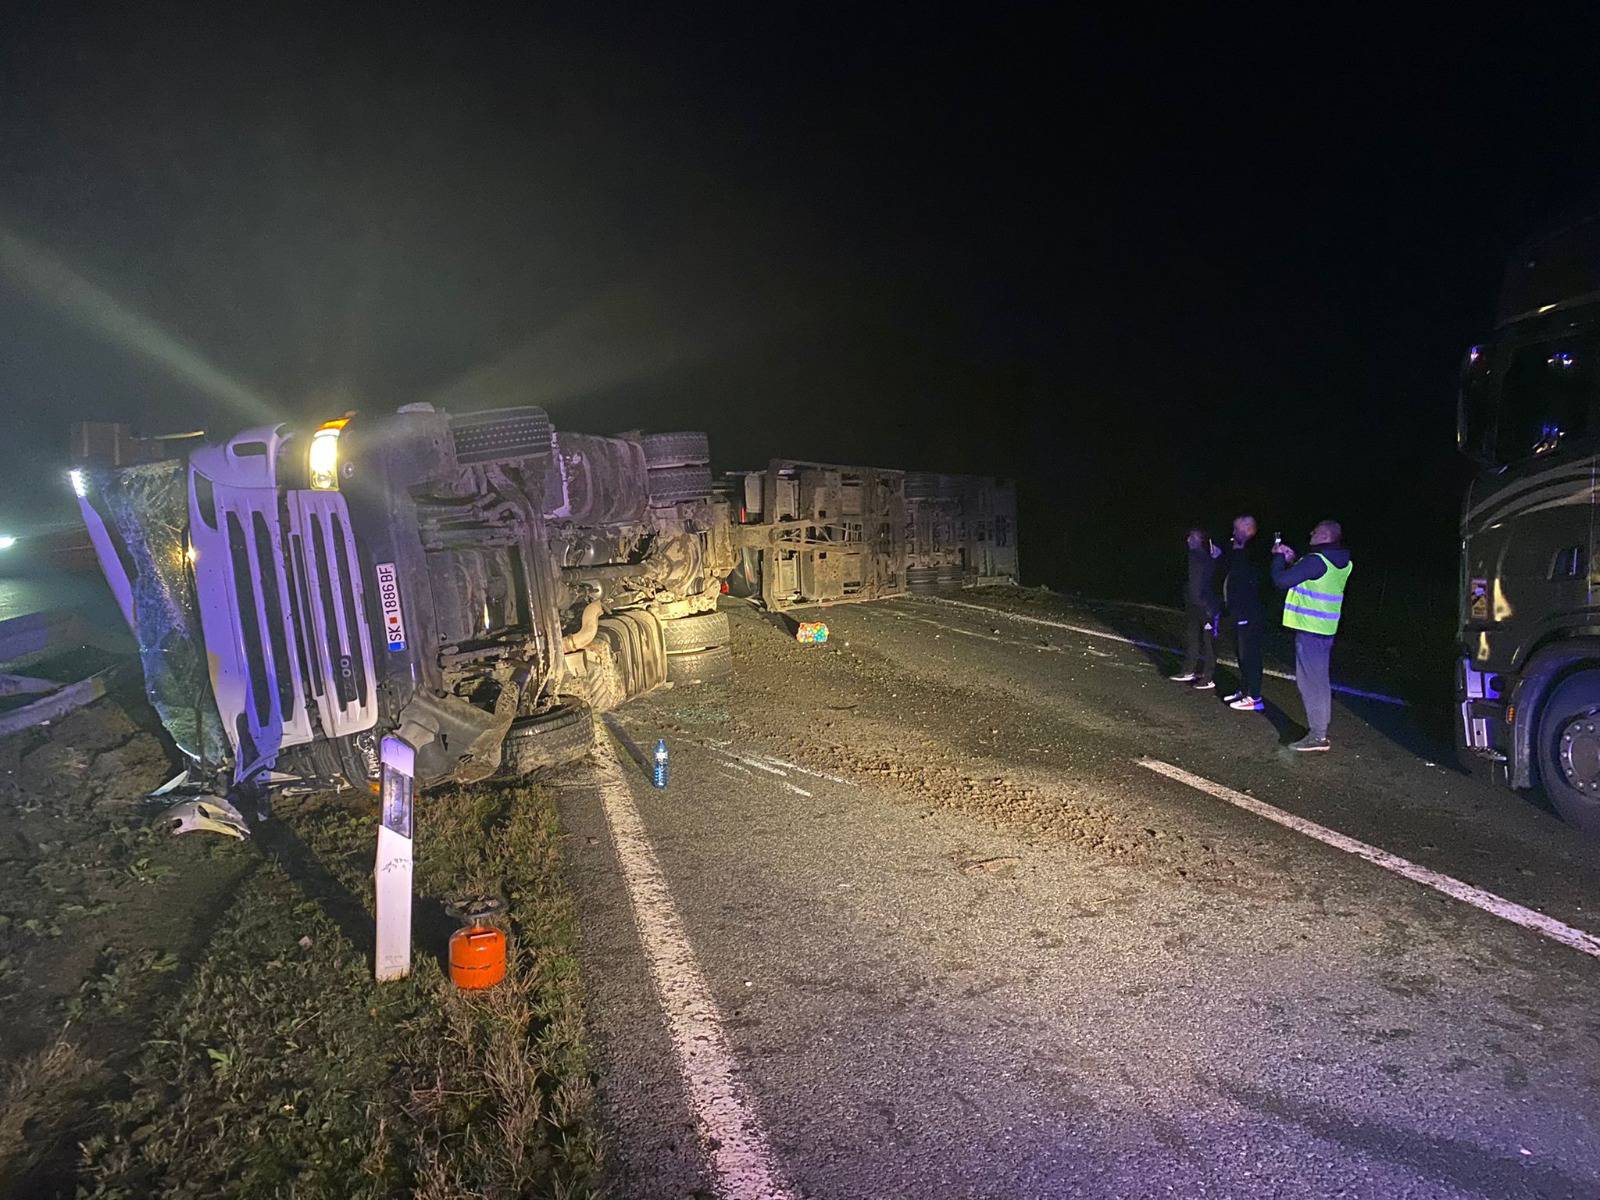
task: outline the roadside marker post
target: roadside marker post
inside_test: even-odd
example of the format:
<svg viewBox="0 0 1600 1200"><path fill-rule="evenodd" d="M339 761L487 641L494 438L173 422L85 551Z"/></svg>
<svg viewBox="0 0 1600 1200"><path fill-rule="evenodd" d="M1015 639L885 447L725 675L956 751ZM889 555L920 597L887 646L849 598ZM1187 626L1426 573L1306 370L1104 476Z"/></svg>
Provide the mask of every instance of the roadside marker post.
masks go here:
<svg viewBox="0 0 1600 1200"><path fill-rule="evenodd" d="M387 737L381 743L381 822L378 833L375 869L376 899L375 974L379 982L404 978L410 973L413 852L414 747L399 738Z"/></svg>

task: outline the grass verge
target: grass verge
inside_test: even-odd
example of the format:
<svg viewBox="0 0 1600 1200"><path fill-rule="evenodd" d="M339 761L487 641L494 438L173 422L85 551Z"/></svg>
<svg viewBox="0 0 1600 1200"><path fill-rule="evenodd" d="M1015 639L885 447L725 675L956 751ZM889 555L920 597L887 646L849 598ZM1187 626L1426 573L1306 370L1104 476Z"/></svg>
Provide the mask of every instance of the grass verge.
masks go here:
<svg viewBox="0 0 1600 1200"><path fill-rule="evenodd" d="M326 800L283 814L287 849L243 879L182 989L150 1023L144 1048L125 1069L125 1094L104 1102L63 1191L89 1197L454 1197L593 1196L601 1151L583 1023L572 902L561 884L557 825L551 799L535 786L463 789L429 796L418 806L417 876L420 951L410 980L381 986L371 980L369 951L374 813ZM443 901L472 892L504 895L512 953L506 983L482 993L461 993L449 983L436 956L450 927L438 918ZM326 871L307 877L308 861Z"/></svg>

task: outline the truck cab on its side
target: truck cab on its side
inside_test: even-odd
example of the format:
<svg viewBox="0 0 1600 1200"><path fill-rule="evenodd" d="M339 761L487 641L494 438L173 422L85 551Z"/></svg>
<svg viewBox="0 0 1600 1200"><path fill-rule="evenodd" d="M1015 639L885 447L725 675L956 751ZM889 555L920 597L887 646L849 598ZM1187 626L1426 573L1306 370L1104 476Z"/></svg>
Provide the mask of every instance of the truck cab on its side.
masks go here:
<svg viewBox="0 0 1600 1200"><path fill-rule="evenodd" d="M712 496L702 434L596 437L554 431L544 410L528 407L451 415L423 403L384 414L350 413L319 423L287 423L243 431L222 441L152 442L113 427L79 427L73 482L99 561L138 640L149 697L197 775L232 793L370 785L379 778L379 740L395 734L415 748L418 783L469 782L558 763L588 750L592 710L610 708L667 681L667 628L698 618L696 640L714 641L717 597L733 558L727 506Z"/></svg>

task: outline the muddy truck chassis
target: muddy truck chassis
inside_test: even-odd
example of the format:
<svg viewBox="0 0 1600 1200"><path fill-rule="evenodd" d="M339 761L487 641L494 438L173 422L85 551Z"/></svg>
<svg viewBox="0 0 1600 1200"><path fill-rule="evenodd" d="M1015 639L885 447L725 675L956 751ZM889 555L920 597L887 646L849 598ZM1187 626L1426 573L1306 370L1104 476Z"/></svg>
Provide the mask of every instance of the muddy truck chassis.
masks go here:
<svg viewBox="0 0 1600 1200"><path fill-rule="evenodd" d="M258 427L219 443L154 442L100 426L76 431L74 486L101 565L140 645L149 697L191 764L191 782L262 803L270 791L376 786L382 773L380 742L392 734L414 749L414 778L421 787L523 773L578 757L592 744L592 715L665 684L714 678L728 667L726 618L714 610L733 556L726 502L712 494L705 435L690 433L601 437L554 430L542 409L527 407L451 416L426 404L385 415L350 414L318 425Z"/></svg>

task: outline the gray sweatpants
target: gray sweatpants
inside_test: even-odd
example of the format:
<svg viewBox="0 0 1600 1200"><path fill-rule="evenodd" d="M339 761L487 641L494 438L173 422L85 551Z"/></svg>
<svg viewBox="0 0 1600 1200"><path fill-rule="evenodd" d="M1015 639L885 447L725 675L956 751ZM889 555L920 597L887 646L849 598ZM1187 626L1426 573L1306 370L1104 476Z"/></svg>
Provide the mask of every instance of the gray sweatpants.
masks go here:
<svg viewBox="0 0 1600 1200"><path fill-rule="evenodd" d="M1299 631L1295 633L1296 682L1305 708L1311 736L1318 739L1326 739L1331 715L1331 692L1329 664L1335 636Z"/></svg>

